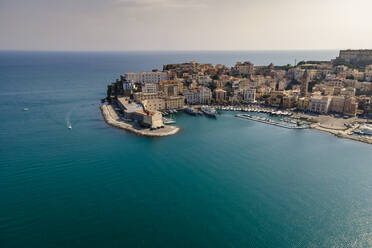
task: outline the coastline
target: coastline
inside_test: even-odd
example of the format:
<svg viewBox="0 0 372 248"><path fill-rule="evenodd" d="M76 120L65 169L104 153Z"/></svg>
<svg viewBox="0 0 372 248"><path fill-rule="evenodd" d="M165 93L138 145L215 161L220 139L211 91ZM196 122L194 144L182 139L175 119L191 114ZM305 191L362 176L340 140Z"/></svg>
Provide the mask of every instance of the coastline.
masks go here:
<svg viewBox="0 0 372 248"><path fill-rule="evenodd" d="M177 133L180 129L179 127L175 126L165 125L165 129L151 130L147 128L141 128L139 129L130 124L123 121L119 121L119 118L114 110L111 105L103 105L100 107L102 115L106 123L111 126L119 128L124 130L129 131L138 135L153 137L161 137L173 135Z"/></svg>
<svg viewBox="0 0 372 248"><path fill-rule="evenodd" d="M372 138L363 137L359 136L355 136L351 135L350 134L352 130L350 129L354 129L356 128L351 128L343 131L341 130L330 129L323 127L319 126L319 124L314 124L310 126L312 129L316 129L316 130L329 133L334 135L340 138L350 139L355 141L364 142L362 143L372 144Z"/></svg>
<svg viewBox="0 0 372 248"><path fill-rule="evenodd" d="M292 115L316 122L310 125L309 124L309 128L314 129L318 131L326 132L334 135L340 138L348 139L368 144L372 144L372 138L352 135L352 132L359 127L359 124L352 127L346 128L344 124L355 120L355 118L348 119L351 121L346 121L342 119L338 119L325 115L320 115L316 117L306 114L298 113L288 110L285 111L292 113ZM256 109L266 109L259 106L255 106ZM360 119L359 122L363 122ZM271 124L270 122L266 124ZM267 122L262 122L265 123Z"/></svg>

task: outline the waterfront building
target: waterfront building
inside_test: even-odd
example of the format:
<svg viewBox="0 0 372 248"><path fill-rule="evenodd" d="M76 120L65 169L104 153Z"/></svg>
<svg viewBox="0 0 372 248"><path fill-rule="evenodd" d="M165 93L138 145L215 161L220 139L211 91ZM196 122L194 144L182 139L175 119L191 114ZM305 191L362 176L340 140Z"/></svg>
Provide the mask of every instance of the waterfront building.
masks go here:
<svg viewBox="0 0 372 248"><path fill-rule="evenodd" d="M188 105L189 104L209 104L212 98L212 93L210 89L206 87L199 87L198 89L194 89L189 91L184 92L183 94Z"/></svg>
<svg viewBox="0 0 372 248"><path fill-rule="evenodd" d="M210 89L206 87L200 87L198 90L199 99L199 103L202 104L209 104L211 101L212 97L212 93Z"/></svg>
<svg viewBox="0 0 372 248"><path fill-rule="evenodd" d="M219 88L215 90L215 97L217 101L222 101L226 100L226 91L220 88Z"/></svg>
<svg viewBox="0 0 372 248"><path fill-rule="evenodd" d="M310 99L309 109L311 112L320 113L328 113L329 109L330 101L331 101L331 97L327 96L313 95Z"/></svg>
<svg viewBox="0 0 372 248"><path fill-rule="evenodd" d="M342 113L344 112L345 102L345 97L343 96L333 96L331 99L330 105L329 107L329 111L335 113Z"/></svg>
<svg viewBox="0 0 372 248"><path fill-rule="evenodd" d="M122 111L124 115L125 118L130 119L135 119L134 113L138 111L143 111L143 109L142 105L132 101L129 98L125 97L118 97L116 103L117 101L117 104Z"/></svg>
<svg viewBox="0 0 372 248"><path fill-rule="evenodd" d="M301 110L302 111L308 110L309 108L310 99L307 97L302 97L298 99L297 105L297 109Z"/></svg>
<svg viewBox="0 0 372 248"><path fill-rule="evenodd" d="M256 100L256 89L244 89L243 92L243 97L244 101L251 103L254 103Z"/></svg>
<svg viewBox="0 0 372 248"><path fill-rule="evenodd" d="M156 99L152 99L142 100L141 103L146 111L161 111L166 109L165 100L161 98L154 98Z"/></svg>
<svg viewBox="0 0 372 248"><path fill-rule="evenodd" d="M185 99L184 96L170 96L172 97L168 97L164 98L165 104L165 109L167 110L178 109L182 109L184 107L184 103Z"/></svg>
<svg viewBox="0 0 372 248"><path fill-rule="evenodd" d="M285 108L291 108L295 107L296 103L297 105L298 96L294 95L284 95L282 99L282 106Z"/></svg>
<svg viewBox="0 0 372 248"><path fill-rule="evenodd" d="M187 104L199 104L200 102L198 91L195 89L187 91L186 92L185 90L183 94L185 98Z"/></svg>
<svg viewBox="0 0 372 248"><path fill-rule="evenodd" d="M143 115L142 125L151 128L159 128L164 126L163 119L163 117L161 113L157 111L151 111L143 112L143 111L139 113L139 114Z"/></svg>
<svg viewBox="0 0 372 248"><path fill-rule="evenodd" d="M284 97L284 92L282 91L272 91L270 92L270 96L267 100L266 98L266 103L270 105L275 107L279 107L282 103L283 95Z"/></svg>
<svg viewBox="0 0 372 248"><path fill-rule="evenodd" d="M358 103L355 97L349 97L345 99L344 112L343 110L344 115L356 116L358 109Z"/></svg>
<svg viewBox="0 0 372 248"><path fill-rule="evenodd" d="M125 73L124 78L129 82L135 83L139 83L143 84L144 83L158 83L163 80L168 80L168 72L154 71L152 72L131 72Z"/></svg>

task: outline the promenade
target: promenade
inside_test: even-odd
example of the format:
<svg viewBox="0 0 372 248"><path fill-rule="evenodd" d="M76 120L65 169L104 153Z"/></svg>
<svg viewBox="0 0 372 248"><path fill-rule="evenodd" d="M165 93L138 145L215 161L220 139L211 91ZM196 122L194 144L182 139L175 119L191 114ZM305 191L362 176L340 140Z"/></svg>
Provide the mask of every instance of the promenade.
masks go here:
<svg viewBox="0 0 372 248"><path fill-rule="evenodd" d="M159 129L151 130L148 128L143 128L133 122L130 123L122 121L118 116L116 112L111 105L105 105L101 106L101 111L103 116L106 123L112 126L129 131L138 135L148 136L153 137L160 137L173 135L177 133L180 129L179 127L175 126L165 125L164 128Z"/></svg>

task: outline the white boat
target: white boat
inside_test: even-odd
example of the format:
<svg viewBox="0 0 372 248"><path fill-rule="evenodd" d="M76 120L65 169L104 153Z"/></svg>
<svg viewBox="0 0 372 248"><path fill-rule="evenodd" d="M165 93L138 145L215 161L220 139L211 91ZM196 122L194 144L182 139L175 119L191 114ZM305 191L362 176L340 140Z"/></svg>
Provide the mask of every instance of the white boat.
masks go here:
<svg viewBox="0 0 372 248"><path fill-rule="evenodd" d="M212 117L216 117L217 112L216 111L214 108L207 106L203 106L202 105L201 110L205 115Z"/></svg>
<svg viewBox="0 0 372 248"><path fill-rule="evenodd" d="M29 108L25 108L22 110L27 111L29 110Z"/></svg>
<svg viewBox="0 0 372 248"><path fill-rule="evenodd" d="M163 117L163 123L166 124L172 124L177 122L174 120L174 119Z"/></svg>
<svg viewBox="0 0 372 248"><path fill-rule="evenodd" d="M70 126L69 124L68 129L70 129L71 131L72 127L71 124Z"/></svg>
<svg viewBox="0 0 372 248"><path fill-rule="evenodd" d="M372 135L372 125L368 124L367 124L360 126L359 130L364 134L367 135Z"/></svg>

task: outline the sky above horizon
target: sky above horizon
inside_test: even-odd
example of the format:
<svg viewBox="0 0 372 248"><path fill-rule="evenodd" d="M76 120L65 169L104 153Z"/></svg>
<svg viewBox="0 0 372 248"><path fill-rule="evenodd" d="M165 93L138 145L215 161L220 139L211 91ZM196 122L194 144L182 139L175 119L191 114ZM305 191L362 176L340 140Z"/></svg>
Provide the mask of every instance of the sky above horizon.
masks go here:
<svg viewBox="0 0 372 248"><path fill-rule="evenodd" d="M370 16L372 5L371 0L242 0L73 0L0 0L0 50L7 50L158 50L270 50L321 49L372 49L372 32Z"/></svg>

